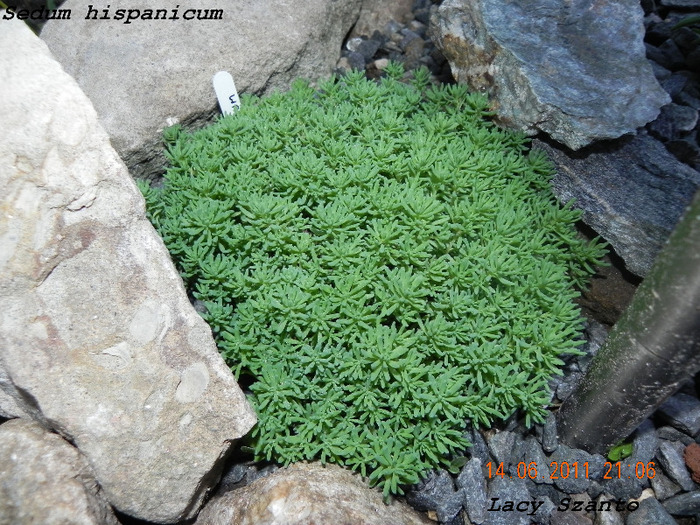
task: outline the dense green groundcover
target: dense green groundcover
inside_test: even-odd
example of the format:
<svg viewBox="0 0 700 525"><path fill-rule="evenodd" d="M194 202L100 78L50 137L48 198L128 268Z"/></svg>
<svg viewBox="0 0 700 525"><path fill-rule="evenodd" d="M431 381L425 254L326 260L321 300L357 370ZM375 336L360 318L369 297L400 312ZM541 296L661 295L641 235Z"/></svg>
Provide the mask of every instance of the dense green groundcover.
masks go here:
<svg viewBox="0 0 700 525"><path fill-rule="evenodd" d="M243 97L242 110L190 135L176 128L166 131L170 164L161 189L141 184L151 220L163 238L189 290L208 307L207 315L221 352L238 377L251 376L251 400L260 416L250 442L257 457L283 462L318 459L347 466L364 474L388 496L439 464L447 465L469 445L463 434L468 422L486 426L519 410L529 423L542 420L550 397L548 382L561 364L560 355L576 351L581 320L573 300L603 254L601 243L580 241L573 226L580 212L557 204L548 184L552 169L541 152L527 150L523 135L500 130L488 121L487 99L453 84L429 88L427 70L416 71L412 85L401 83L402 68L393 63L382 83L366 80L361 71L323 82L315 89L302 80L294 83L290 92L265 98Z"/></svg>

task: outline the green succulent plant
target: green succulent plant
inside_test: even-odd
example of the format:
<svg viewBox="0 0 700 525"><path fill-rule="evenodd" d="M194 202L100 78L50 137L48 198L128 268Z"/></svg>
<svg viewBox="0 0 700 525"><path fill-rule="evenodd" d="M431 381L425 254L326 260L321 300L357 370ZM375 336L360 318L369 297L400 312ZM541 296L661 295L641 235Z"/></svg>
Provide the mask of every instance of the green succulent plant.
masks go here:
<svg viewBox="0 0 700 525"><path fill-rule="evenodd" d="M573 300L603 254L602 243L582 241L573 226L581 212L556 203L548 182L553 170L542 152L528 151L525 136L500 129L489 122L488 100L457 85L429 86L427 69L417 71L411 84L402 83L403 67L391 63L382 82L368 81L361 71L320 82L316 88L297 80L288 92L262 98L243 96L241 110L191 134L178 128L166 130L168 167L162 188L141 184L150 218L164 240L191 294L206 304L206 315L222 354L238 378L250 383L250 399L260 416L249 443L257 458L285 463L315 459L347 466L366 476L388 496L417 481L431 467L458 469L469 443L464 434L468 424L487 426L520 410L528 424L542 421L550 398L549 380L559 372L562 354L577 352L581 320Z"/></svg>

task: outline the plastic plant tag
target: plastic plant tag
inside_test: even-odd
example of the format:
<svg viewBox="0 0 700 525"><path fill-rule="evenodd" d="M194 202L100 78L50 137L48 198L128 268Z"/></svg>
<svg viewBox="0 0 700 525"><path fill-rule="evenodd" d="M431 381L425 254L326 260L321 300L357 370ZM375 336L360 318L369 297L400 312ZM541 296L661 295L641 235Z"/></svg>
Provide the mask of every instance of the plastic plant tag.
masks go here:
<svg viewBox="0 0 700 525"><path fill-rule="evenodd" d="M234 109L240 109L240 100L231 74L225 71L220 71L215 74L213 78L213 84L218 100L221 111L223 115L228 115L233 114Z"/></svg>

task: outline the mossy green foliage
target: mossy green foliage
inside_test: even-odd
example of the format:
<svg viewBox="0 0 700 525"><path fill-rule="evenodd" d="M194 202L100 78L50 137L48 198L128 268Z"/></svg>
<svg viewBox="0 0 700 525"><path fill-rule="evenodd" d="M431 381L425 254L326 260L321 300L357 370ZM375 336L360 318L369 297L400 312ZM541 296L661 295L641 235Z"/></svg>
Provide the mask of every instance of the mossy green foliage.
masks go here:
<svg viewBox="0 0 700 525"><path fill-rule="evenodd" d="M151 219L162 236L192 295L206 303L207 315L221 352L238 376L252 376L251 399L260 416L250 441L257 457L285 463L315 459L345 465L366 475L387 494L402 492L401 485L415 483L428 468L451 465L469 443L463 436L468 420L482 426L520 410L528 422L542 421L549 398L548 381L559 370L561 354L576 351L581 316L572 300L601 255L601 244L581 241L572 227L580 212L557 205L549 187L550 166L540 152L527 153L525 138L489 124L486 98L454 85L428 87L427 70L418 71L412 84L401 83L402 68L394 64L380 84L357 72L323 82L315 89L298 80L289 92L264 98L244 97L241 110L192 135L173 128L167 132L169 166L162 189L143 187Z"/></svg>

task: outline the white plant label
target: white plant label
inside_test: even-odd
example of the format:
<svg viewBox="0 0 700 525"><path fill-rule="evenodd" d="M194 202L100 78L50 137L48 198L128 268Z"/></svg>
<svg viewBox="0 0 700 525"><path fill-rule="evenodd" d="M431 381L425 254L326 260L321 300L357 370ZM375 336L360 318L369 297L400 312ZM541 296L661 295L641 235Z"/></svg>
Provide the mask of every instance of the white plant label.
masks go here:
<svg viewBox="0 0 700 525"><path fill-rule="evenodd" d="M234 113L234 109L240 109L240 99L235 86L232 75L225 71L220 71L215 74L213 78L213 84L218 100L220 108L223 115L229 115Z"/></svg>

